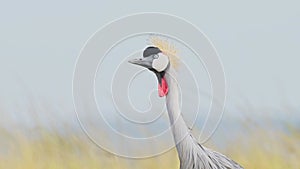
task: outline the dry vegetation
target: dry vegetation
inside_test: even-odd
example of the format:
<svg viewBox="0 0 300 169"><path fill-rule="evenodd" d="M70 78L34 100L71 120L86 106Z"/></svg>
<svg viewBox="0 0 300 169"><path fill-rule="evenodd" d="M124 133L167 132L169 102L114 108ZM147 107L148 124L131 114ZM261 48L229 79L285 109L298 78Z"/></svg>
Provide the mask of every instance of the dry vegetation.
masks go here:
<svg viewBox="0 0 300 169"><path fill-rule="evenodd" d="M117 157L101 150L91 143L84 135L80 136L76 135L68 135L62 136L54 132L49 131L39 130L36 138L29 138L27 134L17 133L7 133L4 129L1 132L1 145L0 168L7 169L40 169L63 169L67 168L80 169L108 168L111 169L140 168L147 169L160 168L164 169L171 168L178 168L178 161L176 157L176 151L171 151L156 157L140 160L132 160ZM300 154L300 147L299 142L300 138L299 131L291 130L288 134L280 133L265 133L261 131L251 134L250 140L239 139L234 143L227 147L225 153L233 158L240 163L246 168L257 169L300 169L300 164L299 160Z"/></svg>
<svg viewBox="0 0 300 169"><path fill-rule="evenodd" d="M63 134L53 129L47 129L40 127L30 131L21 129L23 128L16 126L12 129L5 129L5 127L0 127L0 169L93 169L152 169L156 168L167 169L171 169L178 168L179 163L177 158L175 149L156 157L138 160L121 158L113 155L100 149L91 142L83 133L75 134L70 129ZM211 147L229 156L239 163L247 169L300 169L300 131L298 127L292 126L286 126L285 132L281 131L267 130L256 127L249 128L244 126L246 131L247 137L243 136L237 138L224 148L215 147L213 143L206 144Z"/></svg>

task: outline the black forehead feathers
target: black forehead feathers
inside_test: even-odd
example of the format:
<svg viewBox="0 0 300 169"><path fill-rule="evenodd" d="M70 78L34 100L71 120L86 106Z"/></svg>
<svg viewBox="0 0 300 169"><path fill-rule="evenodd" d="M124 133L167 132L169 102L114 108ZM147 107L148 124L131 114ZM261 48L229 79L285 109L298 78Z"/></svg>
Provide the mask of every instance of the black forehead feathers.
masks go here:
<svg viewBox="0 0 300 169"><path fill-rule="evenodd" d="M144 51L143 53L143 57L147 57L155 54L161 53L161 50L160 49L156 47L150 46L151 47L147 47Z"/></svg>

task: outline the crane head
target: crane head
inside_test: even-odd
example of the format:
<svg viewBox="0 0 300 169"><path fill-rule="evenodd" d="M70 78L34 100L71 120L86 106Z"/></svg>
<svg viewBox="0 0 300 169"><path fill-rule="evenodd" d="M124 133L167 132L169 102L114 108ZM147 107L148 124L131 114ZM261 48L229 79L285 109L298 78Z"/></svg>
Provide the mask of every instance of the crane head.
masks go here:
<svg viewBox="0 0 300 169"><path fill-rule="evenodd" d="M170 64L169 57L162 52L159 48L152 46L150 46L145 49L143 53L143 57L141 58L129 60L129 64L130 63L144 67L148 69L155 74L158 80L158 88L159 96L162 97L168 94L168 85L166 80L165 77L166 70L167 70Z"/></svg>

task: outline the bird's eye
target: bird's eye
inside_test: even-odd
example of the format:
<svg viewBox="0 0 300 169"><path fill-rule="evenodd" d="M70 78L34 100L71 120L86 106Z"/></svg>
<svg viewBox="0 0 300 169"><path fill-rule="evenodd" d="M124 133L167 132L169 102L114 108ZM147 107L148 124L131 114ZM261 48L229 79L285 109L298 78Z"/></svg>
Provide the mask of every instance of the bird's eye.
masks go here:
<svg viewBox="0 0 300 169"><path fill-rule="evenodd" d="M154 59L156 59L160 56L156 54L155 56L154 54Z"/></svg>

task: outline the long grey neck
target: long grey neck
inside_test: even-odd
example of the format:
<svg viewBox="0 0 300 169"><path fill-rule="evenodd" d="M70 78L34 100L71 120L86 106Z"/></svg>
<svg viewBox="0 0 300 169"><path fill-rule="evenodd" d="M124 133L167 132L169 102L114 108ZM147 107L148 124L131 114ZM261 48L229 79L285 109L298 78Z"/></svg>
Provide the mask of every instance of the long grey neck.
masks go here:
<svg viewBox="0 0 300 169"><path fill-rule="evenodd" d="M170 122L172 130L175 143L179 143L181 141L189 134L189 130L186 124L181 115L181 110L179 100L179 96L180 96L178 83L176 80L176 74L175 70L171 67L169 67L166 72L166 73L165 77L168 84L169 91L166 97L166 104Z"/></svg>
<svg viewBox="0 0 300 169"><path fill-rule="evenodd" d="M176 81L176 73L170 66L166 72L165 77L168 84L169 91L166 97L166 104L173 134L174 139L180 162L180 169L221 169L225 168L230 169L228 168L235 169L244 169L240 165L223 155L212 151L204 147L197 143L197 142L191 134L188 128L181 115L181 110L179 100L179 87Z"/></svg>
<svg viewBox="0 0 300 169"><path fill-rule="evenodd" d="M170 122L177 151L180 162L180 169L201 168L209 168L207 167L202 167L198 166L197 167L198 163L205 164L209 161L209 159L205 159L204 150L201 145L198 144L191 134L186 124L181 115L181 110L179 100L179 88L178 84L176 80L176 73L170 66L165 73L166 80L168 84L169 89L168 93L166 97L166 104ZM198 156L202 158L198 161Z"/></svg>

